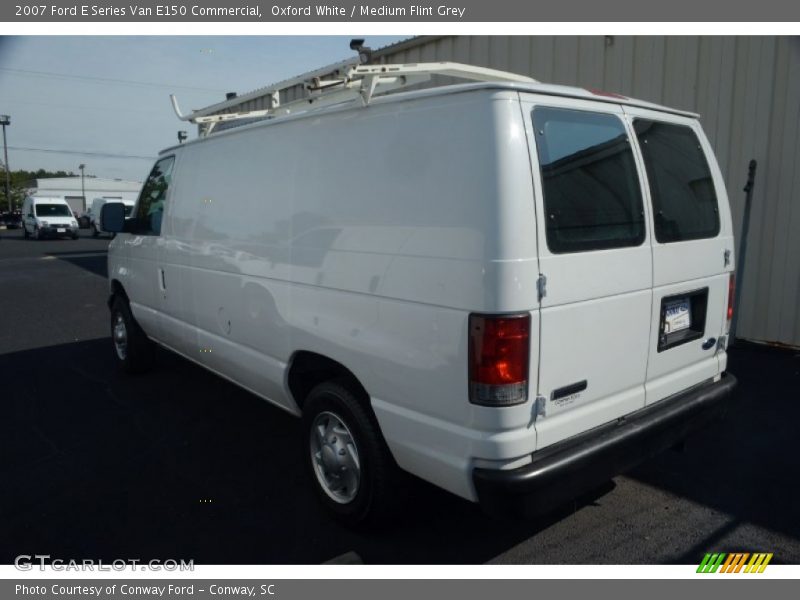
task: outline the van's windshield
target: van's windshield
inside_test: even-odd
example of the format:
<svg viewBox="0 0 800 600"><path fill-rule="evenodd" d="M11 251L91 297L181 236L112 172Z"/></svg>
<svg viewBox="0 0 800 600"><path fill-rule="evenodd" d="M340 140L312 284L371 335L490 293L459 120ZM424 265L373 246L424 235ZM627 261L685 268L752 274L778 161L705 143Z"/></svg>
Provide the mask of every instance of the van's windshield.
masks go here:
<svg viewBox="0 0 800 600"><path fill-rule="evenodd" d="M35 212L36 216L45 217L43 216L56 217L62 217L60 216L68 217L73 216L69 208L66 204L35 204Z"/></svg>

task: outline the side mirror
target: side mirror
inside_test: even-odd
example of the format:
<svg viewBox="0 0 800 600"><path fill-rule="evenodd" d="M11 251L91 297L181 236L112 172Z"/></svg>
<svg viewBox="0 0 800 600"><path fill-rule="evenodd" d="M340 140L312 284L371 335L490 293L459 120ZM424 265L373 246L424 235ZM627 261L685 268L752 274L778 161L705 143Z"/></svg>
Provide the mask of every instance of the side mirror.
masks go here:
<svg viewBox="0 0 800 600"><path fill-rule="evenodd" d="M105 231L115 233L122 232L125 224L125 205L120 202L118 203L107 203L102 206L100 210L100 220L101 228Z"/></svg>

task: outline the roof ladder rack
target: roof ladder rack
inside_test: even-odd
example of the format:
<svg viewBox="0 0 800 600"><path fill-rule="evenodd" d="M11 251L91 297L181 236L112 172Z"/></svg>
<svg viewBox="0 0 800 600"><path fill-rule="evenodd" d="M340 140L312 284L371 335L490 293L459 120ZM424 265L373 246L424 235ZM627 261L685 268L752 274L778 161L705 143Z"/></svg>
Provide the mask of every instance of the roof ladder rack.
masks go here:
<svg viewBox="0 0 800 600"><path fill-rule="evenodd" d="M429 81L434 74L474 81L494 81L528 83L537 83L536 79L512 73L481 67L451 62L363 65L356 58L301 75L209 107L183 115L174 95L170 95L173 109L180 120L201 125L204 135L208 135L218 123L242 119L261 118L274 118L357 100L366 107L374 96L404 87ZM220 112L253 99L269 97L269 108L239 112ZM305 97L281 104L280 94L295 88L301 84L307 93Z"/></svg>

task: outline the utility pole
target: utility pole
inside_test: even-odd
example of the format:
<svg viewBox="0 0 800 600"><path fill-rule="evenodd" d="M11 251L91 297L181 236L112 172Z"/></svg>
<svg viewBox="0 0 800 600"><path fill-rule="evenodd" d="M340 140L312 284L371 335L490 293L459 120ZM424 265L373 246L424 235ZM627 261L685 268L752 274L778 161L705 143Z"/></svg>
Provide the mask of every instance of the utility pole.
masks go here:
<svg viewBox="0 0 800 600"><path fill-rule="evenodd" d="M6 134L6 126L10 124L10 115L0 115L0 124L2 124L4 155L5 177L5 193L9 212L12 212L13 210L10 192L10 170L8 160Z"/></svg>
<svg viewBox="0 0 800 600"><path fill-rule="evenodd" d="M80 163L79 168L81 172L81 178L83 209L85 212L86 208L85 186L84 183L84 174L85 164L81 164Z"/></svg>

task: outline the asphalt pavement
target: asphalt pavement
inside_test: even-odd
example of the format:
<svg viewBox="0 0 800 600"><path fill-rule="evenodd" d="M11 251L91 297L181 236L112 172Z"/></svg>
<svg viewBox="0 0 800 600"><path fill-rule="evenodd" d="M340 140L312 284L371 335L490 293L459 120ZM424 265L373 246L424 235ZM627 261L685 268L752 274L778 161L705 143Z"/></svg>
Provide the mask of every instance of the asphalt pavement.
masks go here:
<svg viewBox="0 0 800 600"><path fill-rule="evenodd" d="M10 563L18 554L47 554L64 559L181 558L203 564L320 563L352 551L365 563L697 564L708 551L773 551L775 563L800 563L800 435L800 353L741 343L731 350L729 368L741 381L726 418L691 438L682 452L667 452L547 516L534 521L500 521L484 516L478 507L423 483L412 484L411 501L393 526L383 531L353 532L331 521L318 507L301 465L300 425L294 418L178 356L160 350L155 371L134 378L116 371L109 336L105 250L109 239L91 239L84 231L80 240L26 241L14 231L0 231L0 531L0 563Z"/></svg>

